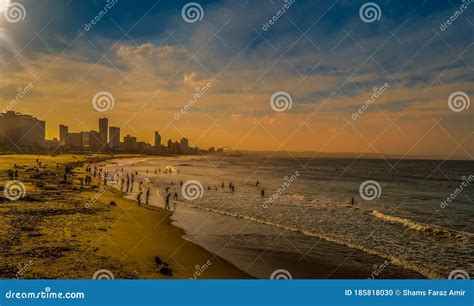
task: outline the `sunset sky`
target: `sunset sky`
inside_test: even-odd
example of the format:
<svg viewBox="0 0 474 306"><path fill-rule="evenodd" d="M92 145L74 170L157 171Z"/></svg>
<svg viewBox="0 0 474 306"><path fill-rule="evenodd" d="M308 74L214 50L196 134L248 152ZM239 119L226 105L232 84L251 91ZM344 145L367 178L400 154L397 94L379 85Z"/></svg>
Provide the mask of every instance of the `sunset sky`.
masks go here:
<svg viewBox="0 0 474 306"><path fill-rule="evenodd" d="M174 0L112 1L112 8L94 25L88 25L108 3L101 0L27 0L18 2L24 7L24 19L13 22L0 13L0 108L6 107L22 88L31 83L34 88L14 105L13 111L30 114L46 121L47 138L58 137L58 124L67 124L71 131L98 130L98 117L109 117L109 124L122 127L122 135L131 134L152 143L154 130L160 131L164 141L188 136L191 145L207 148L211 146L256 150L384 153L407 155L440 155L450 158L456 156L472 159L474 152L474 105L455 113L448 105L449 96L457 91L465 93L471 101L474 97L474 2L443 30L442 26L459 8L462 1L374 1L380 8L380 19L365 23L360 16L360 7L368 1L325 1L297 0L269 26L264 26L286 2L278 0L195 1L202 6L202 20L186 22L181 10L189 1ZM109 92L115 100L114 108L99 113L92 105L93 97L100 92ZM286 91L291 97L292 107L277 113L270 105L272 94ZM209 90L178 118L174 115L206 84L210 84ZM353 115L384 83L389 85L355 121ZM4 12L8 1L1 0Z"/></svg>

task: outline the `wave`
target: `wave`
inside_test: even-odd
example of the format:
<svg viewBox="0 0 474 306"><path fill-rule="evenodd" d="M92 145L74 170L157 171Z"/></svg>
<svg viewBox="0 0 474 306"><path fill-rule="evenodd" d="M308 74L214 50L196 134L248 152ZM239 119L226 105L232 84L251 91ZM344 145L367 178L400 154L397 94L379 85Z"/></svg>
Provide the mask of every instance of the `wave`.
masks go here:
<svg viewBox="0 0 474 306"><path fill-rule="evenodd" d="M370 249L347 241L343 241L337 238L325 234L312 231L278 223L241 214L222 210L198 206L190 204L186 202L179 201L179 203L191 208L237 218L251 221L294 232L300 233L306 236L312 237L324 240L351 248L359 250L369 254L381 257L389 260L392 264L417 272L426 277L432 279L443 279L446 277L433 270L432 268L421 266L382 252L374 249Z"/></svg>
<svg viewBox="0 0 474 306"><path fill-rule="evenodd" d="M372 210L372 215L377 218L391 223L400 224L410 229L431 235L438 237L442 237L451 239L455 239L463 236L466 237L474 237L474 234L468 232L451 230L443 227L424 223L419 223L409 219L388 215L376 210Z"/></svg>

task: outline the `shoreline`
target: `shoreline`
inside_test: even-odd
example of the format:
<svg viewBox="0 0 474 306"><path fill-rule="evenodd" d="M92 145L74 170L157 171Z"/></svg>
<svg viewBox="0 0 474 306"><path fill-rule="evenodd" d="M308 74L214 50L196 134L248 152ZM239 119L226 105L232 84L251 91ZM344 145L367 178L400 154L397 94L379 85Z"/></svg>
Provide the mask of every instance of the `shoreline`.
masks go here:
<svg viewBox="0 0 474 306"><path fill-rule="evenodd" d="M0 255L0 278L49 279L91 279L97 273L97 278L138 279L153 279L157 278L176 279L200 278L207 279L248 278L251 277L234 266L200 247L182 238L183 230L171 225L168 213L159 208L139 207L136 202L122 198L122 193L111 188L102 194L86 209L85 204L101 190L94 178L90 186L81 186L79 178L85 176L85 164L105 163L112 158L108 156L92 155L83 156L75 155L46 156L28 155L2 155L0 159L0 171L5 174L1 177L2 185L7 182L6 171L17 164L19 172L19 180L24 184L26 193L23 198L15 201L3 200L0 205ZM155 261L156 255L173 270L173 277L160 274L160 268ZM67 165L73 167L73 173L63 180L64 169ZM35 161L39 158L41 166Z"/></svg>
<svg viewBox="0 0 474 306"><path fill-rule="evenodd" d="M183 238L196 244L212 253L217 254L243 271L257 278L269 278L273 271L284 268L294 272L294 278L352 278L365 279L371 277L376 267L383 266L384 273L378 273L380 278L390 278L401 279L405 278L418 279L427 277L411 269L399 265L394 262L375 254L370 253L331 241L316 237L310 237L303 232L279 228L260 222L250 222L227 214L218 214L213 223L213 217L217 212L203 207L198 209L192 205L179 201L178 210L171 215L173 225L182 229L186 234ZM244 245L233 241L249 235L256 236L271 235L273 232L277 238L282 233L304 242L314 242L323 248L314 258L309 259L291 252L295 249L291 244L287 245L288 252L280 250L268 250L262 247ZM242 227L250 227L249 231L243 231L232 229L224 234L226 224L237 223L239 221ZM151 202L156 208L164 205L159 199L151 197ZM121 168L120 161L127 160L121 158L108 166ZM136 193L127 193L126 197L134 200ZM157 193L162 192L161 187L152 187ZM346 258L352 257L348 260L351 264L346 263ZM344 262L341 266L338 262ZM260 237L262 241L266 238Z"/></svg>

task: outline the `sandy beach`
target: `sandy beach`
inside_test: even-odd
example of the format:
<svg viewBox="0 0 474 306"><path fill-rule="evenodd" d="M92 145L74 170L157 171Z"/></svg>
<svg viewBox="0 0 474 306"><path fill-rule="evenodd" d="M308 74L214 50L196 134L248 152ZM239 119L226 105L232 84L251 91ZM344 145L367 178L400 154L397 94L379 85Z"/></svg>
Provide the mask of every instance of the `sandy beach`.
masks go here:
<svg viewBox="0 0 474 306"><path fill-rule="evenodd" d="M85 178L85 165L103 161L109 157L97 155L72 155L50 156L22 155L2 155L0 159L1 185L5 185L9 180L7 173L8 169L18 170L18 179L24 186L24 193L21 199L11 201L2 196L0 206L0 277L6 279L13 278L36 279L89 279L95 276L109 278L112 274L115 279L148 279L171 278L177 279L200 278L247 278L250 276L231 264L200 247L182 238L184 231L171 225L168 213L159 208L143 206L138 206L136 202L122 198L123 194L115 189L97 186L99 182L94 178L90 186L81 186L80 178ZM159 269L164 266L156 264L156 256L172 270L172 276L162 274ZM71 166L74 170L64 179L65 166Z"/></svg>

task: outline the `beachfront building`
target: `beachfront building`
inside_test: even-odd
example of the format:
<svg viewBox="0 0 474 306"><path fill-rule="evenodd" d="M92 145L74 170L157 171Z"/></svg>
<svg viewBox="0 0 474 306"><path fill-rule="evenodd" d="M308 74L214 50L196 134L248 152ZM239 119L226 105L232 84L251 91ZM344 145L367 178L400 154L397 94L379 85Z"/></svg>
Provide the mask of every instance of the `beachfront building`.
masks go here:
<svg viewBox="0 0 474 306"><path fill-rule="evenodd" d="M112 148L116 148L120 147L120 128L111 126L110 128L109 126L109 146Z"/></svg>
<svg viewBox="0 0 474 306"><path fill-rule="evenodd" d="M137 139L138 138L128 135L124 137L124 146L125 150L130 152L131 151L136 151L137 149Z"/></svg>
<svg viewBox="0 0 474 306"><path fill-rule="evenodd" d="M68 126L62 125L63 124L59 125L59 145L61 146L65 146L66 144L66 140L68 136Z"/></svg>
<svg viewBox="0 0 474 306"><path fill-rule="evenodd" d="M30 147L44 147L45 143L45 121L42 121L32 116L13 112L12 110L0 116L0 146L13 150L21 150L21 148Z"/></svg>
<svg viewBox="0 0 474 306"><path fill-rule="evenodd" d="M189 142L187 138L182 138L179 144L180 152L184 154L185 153L188 151Z"/></svg>
<svg viewBox="0 0 474 306"><path fill-rule="evenodd" d="M99 121L99 131L100 139L102 143L102 146L105 146L108 142L108 119L106 118L100 118Z"/></svg>
<svg viewBox="0 0 474 306"><path fill-rule="evenodd" d="M88 138L88 145L90 150L94 152L98 152L103 150L104 149L104 145L102 135L97 131L91 131L89 132L88 133L89 137Z"/></svg>
<svg viewBox="0 0 474 306"><path fill-rule="evenodd" d="M66 146L76 149L83 148L84 140L84 133L82 132L78 132L80 133L69 133L67 138L65 142Z"/></svg>

